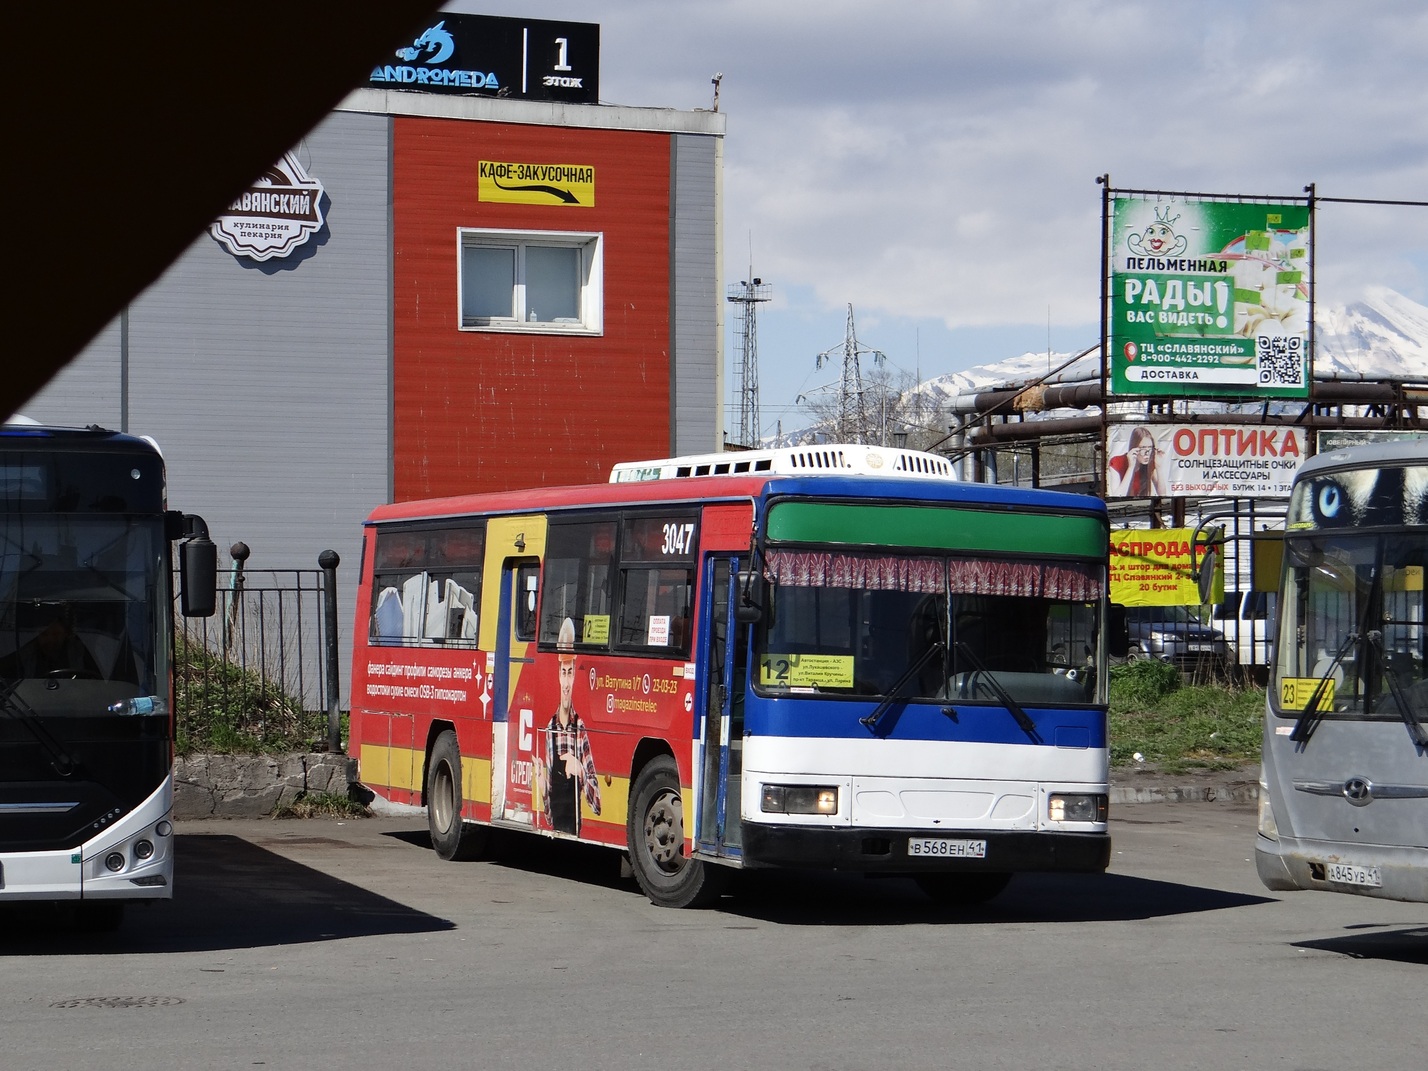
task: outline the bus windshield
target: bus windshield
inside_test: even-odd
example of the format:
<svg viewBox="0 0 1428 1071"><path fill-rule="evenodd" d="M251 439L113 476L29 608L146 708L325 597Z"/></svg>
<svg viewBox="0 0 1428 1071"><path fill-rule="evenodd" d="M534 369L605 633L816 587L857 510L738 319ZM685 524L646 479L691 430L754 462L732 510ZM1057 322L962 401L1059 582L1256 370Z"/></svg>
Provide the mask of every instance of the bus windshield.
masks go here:
<svg viewBox="0 0 1428 1071"><path fill-rule="evenodd" d="M164 536L161 519L118 515L6 514L0 517L0 678L8 684L27 680L116 682L100 689L114 698L154 695L159 674L166 668L157 664L163 648L158 608L168 596L163 570ZM32 703L45 700L44 691L25 690Z"/></svg>
<svg viewBox="0 0 1428 1071"><path fill-rule="evenodd" d="M1279 698L1312 688L1320 693L1318 711L1399 717L1401 700L1420 718L1428 714L1428 641L1424 629L1424 572L1428 559L1428 540L1408 533L1368 534L1340 532L1290 537L1287 546L1287 565L1277 670L1281 687L1270 694ZM1305 706L1301 696L1289 706Z"/></svg>
<svg viewBox="0 0 1428 1071"><path fill-rule="evenodd" d="M837 694L863 697L1001 704L1005 695L1023 705L1071 706L1104 702L1104 673L1096 672L1102 657L1097 638L1105 571L1099 563L1038 561L825 550L770 550L765 574L770 582L769 607L756 636L757 689L770 694Z"/></svg>

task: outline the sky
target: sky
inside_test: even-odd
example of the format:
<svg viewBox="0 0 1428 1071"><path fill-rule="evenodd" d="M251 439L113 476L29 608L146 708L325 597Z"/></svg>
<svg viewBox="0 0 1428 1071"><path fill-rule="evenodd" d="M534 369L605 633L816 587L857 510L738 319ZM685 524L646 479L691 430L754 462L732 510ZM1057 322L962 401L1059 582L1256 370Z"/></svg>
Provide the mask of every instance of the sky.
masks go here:
<svg viewBox="0 0 1428 1071"><path fill-rule="evenodd" d="M720 75L718 108L727 117L723 191L725 285L757 275L772 291L757 313L759 408L763 435L809 422L799 401L837 389L850 305L860 346L883 353L892 375L925 379L1030 352L1077 352L1098 343L1102 175L1114 189L1277 197L1300 196L1311 182L1319 197L1428 201L1428 5L1419 0L1170 1L1160 0L671 0L457 0L447 10L599 23L601 103L692 110L713 107L713 76ZM1321 305L1349 305L1368 286L1381 284L1428 305L1428 207L1320 203L1315 218L1316 298ZM726 429L739 428L738 344L731 306L726 317Z"/></svg>

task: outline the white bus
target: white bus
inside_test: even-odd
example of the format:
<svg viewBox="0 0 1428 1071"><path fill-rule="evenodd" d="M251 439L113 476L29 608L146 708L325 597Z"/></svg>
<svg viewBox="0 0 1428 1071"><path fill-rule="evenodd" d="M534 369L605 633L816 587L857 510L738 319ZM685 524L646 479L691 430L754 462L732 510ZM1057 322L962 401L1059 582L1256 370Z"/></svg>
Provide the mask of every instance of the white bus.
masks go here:
<svg viewBox="0 0 1428 1071"><path fill-rule="evenodd" d="M170 898L173 886L173 732L171 544L181 538L184 613L203 617L213 612L216 553L201 518L166 510L164 461L151 441L96 428L67 430L12 422L0 429L0 902L41 901L69 904L82 928L108 929L119 924L127 902Z"/></svg>

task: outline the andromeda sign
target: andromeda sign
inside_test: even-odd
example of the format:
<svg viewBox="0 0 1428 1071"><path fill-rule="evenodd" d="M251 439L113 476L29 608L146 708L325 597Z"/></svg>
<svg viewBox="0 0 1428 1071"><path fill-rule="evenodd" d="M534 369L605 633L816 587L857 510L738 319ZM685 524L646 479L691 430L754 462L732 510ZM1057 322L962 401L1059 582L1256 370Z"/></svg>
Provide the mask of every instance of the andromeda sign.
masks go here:
<svg viewBox="0 0 1428 1071"><path fill-rule="evenodd" d="M599 76L599 27L595 24L441 13L410 41L397 48L386 61L371 70L368 87L467 95L494 96L593 104L598 102Z"/></svg>

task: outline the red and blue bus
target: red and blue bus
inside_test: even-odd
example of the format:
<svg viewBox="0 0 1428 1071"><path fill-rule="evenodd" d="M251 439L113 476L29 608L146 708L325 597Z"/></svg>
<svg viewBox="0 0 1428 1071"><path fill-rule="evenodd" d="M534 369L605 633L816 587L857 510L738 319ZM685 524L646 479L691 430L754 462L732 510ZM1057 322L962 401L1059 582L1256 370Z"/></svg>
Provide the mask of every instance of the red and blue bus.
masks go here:
<svg viewBox="0 0 1428 1071"><path fill-rule="evenodd" d="M1085 496L960 483L945 458L913 451L849 445L721 454L619 465L608 483L381 505L366 521L353 670L351 749L366 787L391 802L426 807L433 846L444 859L480 855L494 828L583 841L623 850L642 889L659 906L693 906L718 898L736 868L802 867L909 876L944 903L982 902L1022 871L1103 871L1109 861L1106 709L1107 517L1103 502Z"/></svg>

